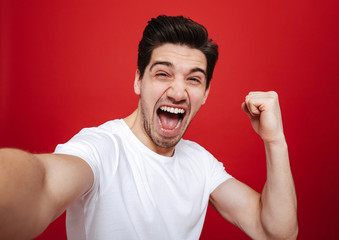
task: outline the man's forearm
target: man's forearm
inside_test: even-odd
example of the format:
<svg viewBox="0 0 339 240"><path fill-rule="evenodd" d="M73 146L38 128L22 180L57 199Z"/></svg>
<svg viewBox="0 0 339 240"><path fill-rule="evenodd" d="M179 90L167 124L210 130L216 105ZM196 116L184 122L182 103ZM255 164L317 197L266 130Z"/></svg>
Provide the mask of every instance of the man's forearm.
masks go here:
<svg viewBox="0 0 339 240"><path fill-rule="evenodd" d="M0 149L0 239L31 239L41 231L44 229L39 226L45 225L41 221L40 216L44 215L39 211L43 210L40 203L41 201L41 190L43 186L44 178L43 168L34 156L21 150L9 149Z"/></svg>
<svg viewBox="0 0 339 240"><path fill-rule="evenodd" d="M261 218L263 226L266 232L270 237L280 239L291 239L296 238L298 230L297 217L297 202L295 188L290 166L289 160L287 143L283 137L282 139L273 143L265 143L267 167L267 179L261 196L262 206Z"/></svg>

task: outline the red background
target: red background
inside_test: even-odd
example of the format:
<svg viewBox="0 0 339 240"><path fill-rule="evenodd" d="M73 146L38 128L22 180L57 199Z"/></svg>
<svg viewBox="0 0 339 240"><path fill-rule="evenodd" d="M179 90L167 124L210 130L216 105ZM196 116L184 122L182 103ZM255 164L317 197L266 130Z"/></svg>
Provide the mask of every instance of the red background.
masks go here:
<svg viewBox="0 0 339 240"><path fill-rule="evenodd" d="M137 57L137 45L147 20L160 14L188 16L206 26L211 36L220 44L220 59L216 67L209 98L184 137L197 141L225 163L228 172L260 192L265 179L265 165L263 144L252 130L246 115L241 112L240 104L249 90L274 90L279 92L286 136L289 144L291 163L297 189L300 232L298 239L335 239L338 226L338 192L339 186L336 175L338 171L338 115L339 1L200 1L184 1L180 0L164 1L85 1L1 0L1 8L0 123L0 147L16 147L33 152L52 152L57 144L65 142L83 127L96 126L108 120L127 116L137 107L137 98L132 90ZM217 215L213 210L209 208L201 239L248 239L243 233ZM63 215L36 239L66 239Z"/></svg>

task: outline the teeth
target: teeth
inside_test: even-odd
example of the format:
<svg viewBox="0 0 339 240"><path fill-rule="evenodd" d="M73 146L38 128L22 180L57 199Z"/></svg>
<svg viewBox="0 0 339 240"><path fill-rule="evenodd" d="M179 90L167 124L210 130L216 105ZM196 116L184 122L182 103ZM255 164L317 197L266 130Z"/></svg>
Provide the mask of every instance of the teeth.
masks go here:
<svg viewBox="0 0 339 240"><path fill-rule="evenodd" d="M178 113L182 114L186 111L185 110L180 108L176 108L164 106L163 105L160 109L163 111L165 111L175 114L180 114Z"/></svg>

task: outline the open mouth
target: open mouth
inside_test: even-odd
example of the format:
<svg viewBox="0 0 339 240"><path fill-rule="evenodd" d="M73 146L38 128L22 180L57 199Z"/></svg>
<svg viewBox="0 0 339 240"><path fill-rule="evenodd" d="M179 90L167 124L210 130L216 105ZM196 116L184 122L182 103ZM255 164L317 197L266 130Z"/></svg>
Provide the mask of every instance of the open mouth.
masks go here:
<svg viewBox="0 0 339 240"><path fill-rule="evenodd" d="M182 108L178 108L166 106L161 106L157 111L159 122L162 129L168 131L178 129L185 115L185 110Z"/></svg>

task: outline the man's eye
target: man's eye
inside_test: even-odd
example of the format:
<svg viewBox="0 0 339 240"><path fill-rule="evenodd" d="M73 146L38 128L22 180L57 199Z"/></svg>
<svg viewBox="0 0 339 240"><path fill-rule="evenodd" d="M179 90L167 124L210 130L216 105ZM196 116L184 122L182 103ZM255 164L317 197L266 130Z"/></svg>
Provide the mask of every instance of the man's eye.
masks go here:
<svg viewBox="0 0 339 240"><path fill-rule="evenodd" d="M190 77L192 78L189 78L189 80L196 83L200 83L201 82L199 78L194 77Z"/></svg>
<svg viewBox="0 0 339 240"><path fill-rule="evenodd" d="M163 77L168 77L168 74L161 72L160 73L156 73L156 76L158 77L165 78Z"/></svg>

